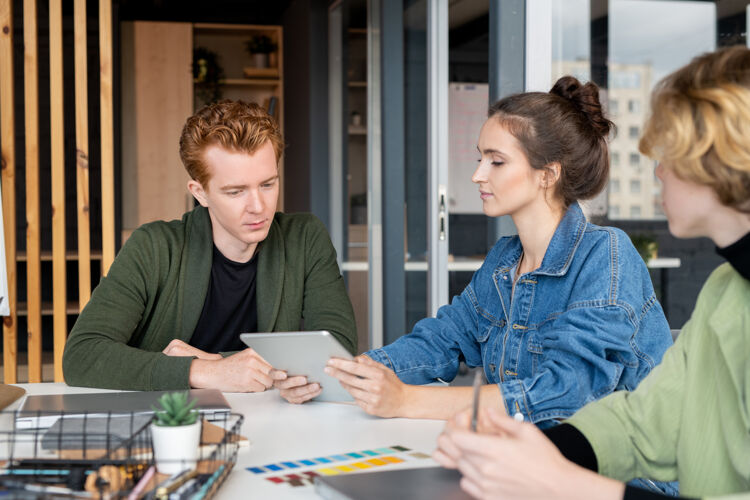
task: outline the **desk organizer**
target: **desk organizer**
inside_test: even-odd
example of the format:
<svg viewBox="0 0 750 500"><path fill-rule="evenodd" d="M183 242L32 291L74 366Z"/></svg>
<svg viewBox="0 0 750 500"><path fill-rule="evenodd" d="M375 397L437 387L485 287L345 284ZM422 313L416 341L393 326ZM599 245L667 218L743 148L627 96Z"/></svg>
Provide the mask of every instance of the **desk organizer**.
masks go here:
<svg viewBox="0 0 750 500"><path fill-rule="evenodd" d="M159 474L155 468L150 426L152 415L140 413L105 413L17 412L0 412L0 495L9 493L15 498L112 498L195 499L212 498L236 462L238 448L248 441L239 434L243 420L243 415L229 413L215 413L209 417L203 416L199 458L196 468L171 475Z"/></svg>

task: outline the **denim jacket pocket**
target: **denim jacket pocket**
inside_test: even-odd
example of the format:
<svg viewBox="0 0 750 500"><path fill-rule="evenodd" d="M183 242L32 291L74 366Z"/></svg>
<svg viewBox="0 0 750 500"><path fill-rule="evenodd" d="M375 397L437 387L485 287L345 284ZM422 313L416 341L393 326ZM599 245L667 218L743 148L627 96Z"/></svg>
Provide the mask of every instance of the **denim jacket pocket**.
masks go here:
<svg viewBox="0 0 750 500"><path fill-rule="evenodd" d="M480 307L475 308L479 316L477 328L474 332L475 340L479 343L486 343L494 328L502 329L506 324L505 320L496 318Z"/></svg>
<svg viewBox="0 0 750 500"><path fill-rule="evenodd" d="M543 359L543 346L534 332L528 332L527 350L531 359L531 372L533 376L536 372Z"/></svg>

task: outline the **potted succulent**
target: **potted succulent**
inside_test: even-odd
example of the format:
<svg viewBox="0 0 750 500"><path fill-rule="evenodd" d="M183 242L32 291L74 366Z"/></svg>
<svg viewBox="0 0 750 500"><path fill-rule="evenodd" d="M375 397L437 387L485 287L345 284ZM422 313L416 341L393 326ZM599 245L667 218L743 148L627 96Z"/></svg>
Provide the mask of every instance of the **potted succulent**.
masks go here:
<svg viewBox="0 0 750 500"><path fill-rule="evenodd" d="M158 401L160 408L151 406L155 413L151 428L154 456L157 468L160 473L171 474L187 469L195 468L198 459L201 430L201 423L198 412L194 407L196 403L195 399L188 401L188 392L174 392L162 395Z"/></svg>
<svg viewBox="0 0 750 500"><path fill-rule="evenodd" d="M275 55L275 53L277 46L268 35L257 35L252 37L245 43L247 51L251 56L253 60L254 67L259 68L265 68L269 67L269 60L271 55ZM271 68L275 66L275 64L270 64Z"/></svg>

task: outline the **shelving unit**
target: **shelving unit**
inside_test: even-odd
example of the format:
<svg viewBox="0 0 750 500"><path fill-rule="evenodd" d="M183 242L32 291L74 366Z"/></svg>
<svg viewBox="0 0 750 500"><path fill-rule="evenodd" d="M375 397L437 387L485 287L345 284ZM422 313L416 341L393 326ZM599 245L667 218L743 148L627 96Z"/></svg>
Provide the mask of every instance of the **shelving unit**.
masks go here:
<svg viewBox="0 0 750 500"><path fill-rule="evenodd" d="M283 35L281 26L240 25L136 21L123 23L122 36L123 113L122 212L123 241L140 225L151 221L178 219L195 205L185 186L189 178L180 159L177 145L186 118L206 103L200 100L199 85L193 78L194 49L201 47L215 53L225 76L220 83L223 98L256 102L267 109L273 97L276 104L274 114L283 131ZM245 46L250 36L264 35L277 45L275 67L250 69L251 78L246 77L245 68L253 68L252 59ZM284 206L280 194L279 209Z"/></svg>
<svg viewBox="0 0 750 500"><path fill-rule="evenodd" d="M281 26L267 25L243 25L194 23L193 28L193 47L207 49L217 54L219 64L223 69L225 78L220 82L222 98L255 102L268 110L273 107L273 116L278 122L283 134L284 127L283 86L283 32ZM246 49L246 43L251 37L265 35L276 45L275 60L270 62L269 67L259 68L254 67L252 58ZM195 111L206 103L201 101L197 92L193 92ZM283 188L279 195L278 210L283 210ZM280 176L283 183L283 158L279 166Z"/></svg>

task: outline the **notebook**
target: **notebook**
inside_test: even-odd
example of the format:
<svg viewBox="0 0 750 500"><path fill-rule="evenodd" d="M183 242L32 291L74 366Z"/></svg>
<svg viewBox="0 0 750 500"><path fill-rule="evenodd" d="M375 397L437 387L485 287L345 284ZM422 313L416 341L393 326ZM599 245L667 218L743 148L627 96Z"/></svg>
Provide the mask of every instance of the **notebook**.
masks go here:
<svg viewBox="0 0 750 500"><path fill-rule="evenodd" d="M316 493L326 500L379 500L391 498L407 498L411 500L468 500L472 498L459 487L461 475L458 471L437 467L402 469L366 473L346 474L331 476L319 476L314 479Z"/></svg>
<svg viewBox="0 0 750 500"><path fill-rule="evenodd" d="M17 415L16 422L17 428L45 428L54 424L63 413L65 417L83 416L85 413L88 417L124 414L153 414L152 405L158 406L157 401L163 394L175 391L138 391L134 392L115 392L45 395L28 395ZM211 419L215 416L223 416L230 412L231 408L222 393L215 389L191 389L188 397L197 399L196 406L204 417Z"/></svg>

